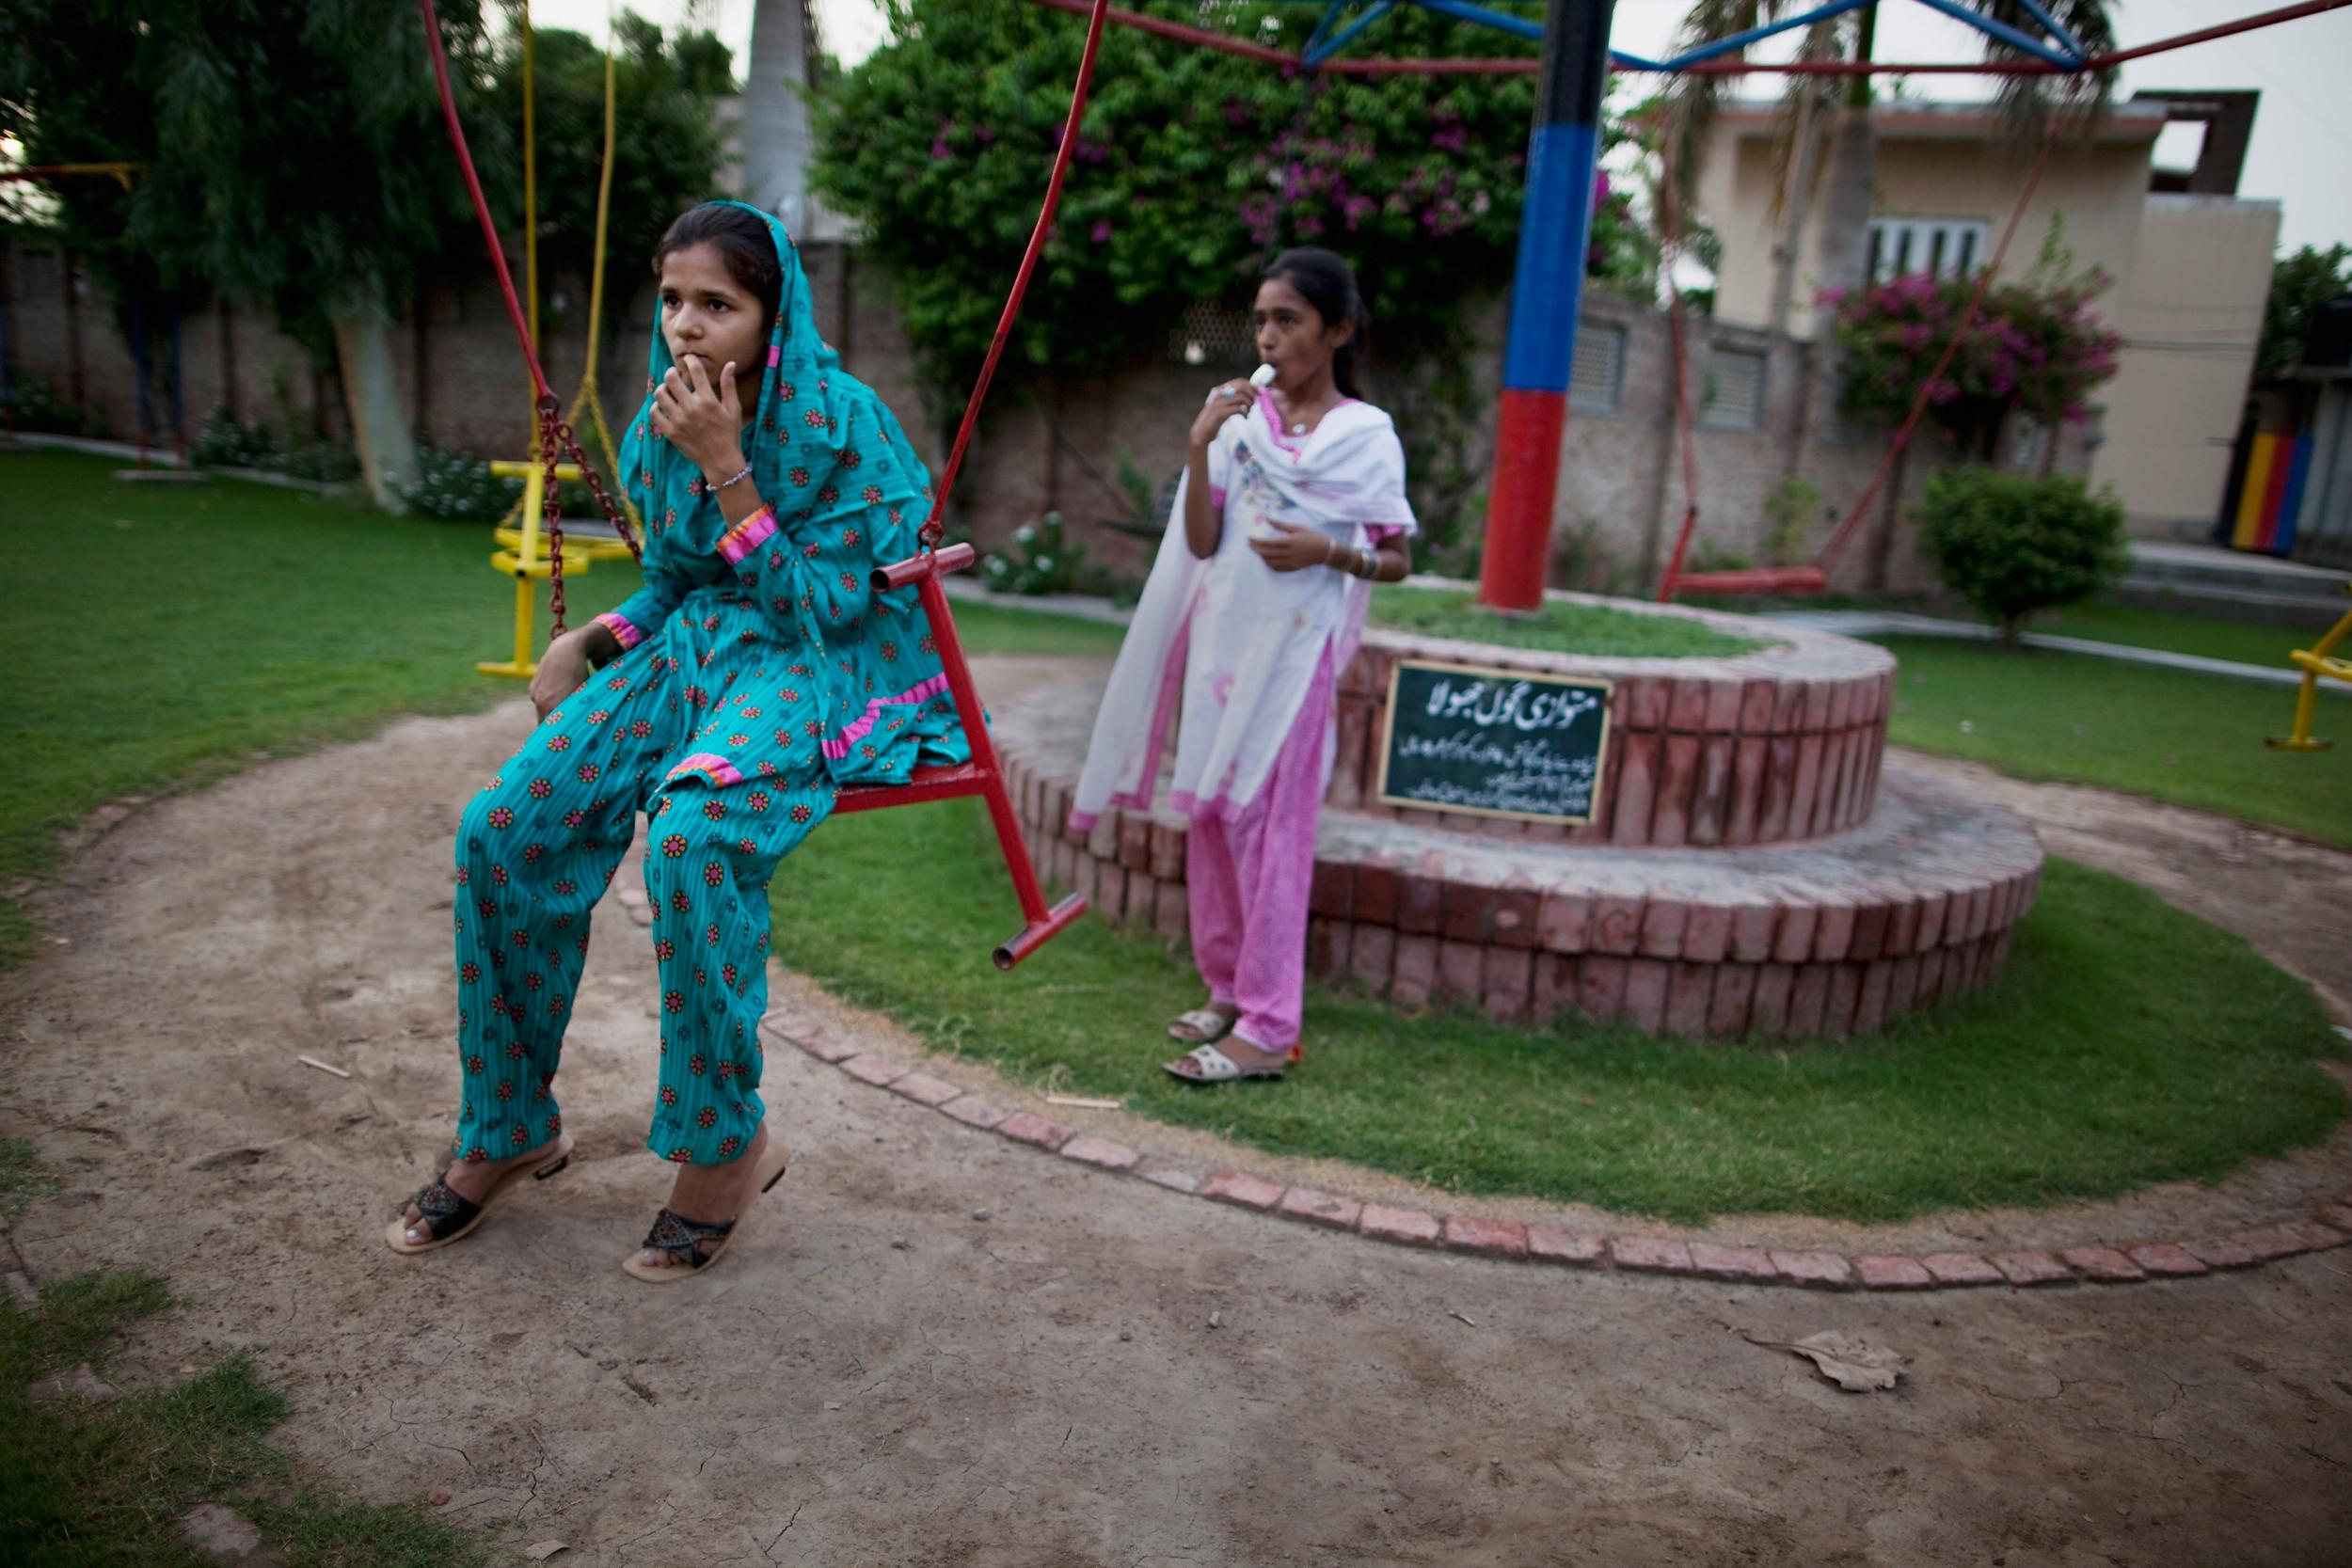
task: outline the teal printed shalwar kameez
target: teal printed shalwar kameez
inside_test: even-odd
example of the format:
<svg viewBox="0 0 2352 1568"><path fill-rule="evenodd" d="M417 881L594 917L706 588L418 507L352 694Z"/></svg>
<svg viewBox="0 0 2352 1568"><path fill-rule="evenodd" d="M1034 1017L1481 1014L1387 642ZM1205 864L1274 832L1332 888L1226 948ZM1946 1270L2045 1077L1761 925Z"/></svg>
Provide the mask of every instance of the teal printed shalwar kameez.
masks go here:
<svg viewBox="0 0 2352 1568"><path fill-rule="evenodd" d="M642 810L650 823L645 875L661 989L659 1084L647 1147L671 1161L707 1164L739 1156L761 1122L759 1022L765 1008L770 879L777 864L825 817L841 784L902 782L917 764L968 759L929 626L913 590L876 594L868 582L875 565L913 555L930 493L928 477L895 418L817 336L804 277L782 226L761 213L776 242L784 286L746 451L765 509L730 530L700 472L651 427L651 393L673 362L657 322L646 397L624 441L620 467L648 528L642 589L600 617L625 649L552 712L465 812L456 846L456 951L463 1093L454 1154L469 1160L500 1159L549 1142L563 1127L554 1083L596 904L615 873Z"/></svg>

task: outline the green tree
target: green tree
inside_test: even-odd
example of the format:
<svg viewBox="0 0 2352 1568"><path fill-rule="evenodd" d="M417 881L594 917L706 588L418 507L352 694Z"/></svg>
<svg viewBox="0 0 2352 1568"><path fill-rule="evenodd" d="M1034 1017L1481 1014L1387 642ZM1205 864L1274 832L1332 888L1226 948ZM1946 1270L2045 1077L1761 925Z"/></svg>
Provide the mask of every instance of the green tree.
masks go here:
<svg viewBox="0 0 2352 1568"><path fill-rule="evenodd" d="M0 127L24 138L31 163L115 157L142 166L128 193L101 181L62 182L57 188L59 238L88 259L119 302L193 303L210 290L267 305L282 329L339 372L366 481L378 504L393 510L415 471L414 445L393 383L388 329L424 276L478 266L482 242L450 151L418 15L406 6L353 0L22 0L0 11ZM718 160L711 101L730 85L726 50L699 34L665 50L658 29L624 17L612 241L617 254L643 258L669 215L708 191ZM556 265L584 273L592 237L602 121L602 58L575 34L548 34L542 94L542 234ZM494 31L477 0L444 0L439 10L461 116L501 230L511 234L519 216L519 89L516 36Z"/></svg>
<svg viewBox="0 0 2352 1568"><path fill-rule="evenodd" d="M37 161L112 155L143 166L128 195L80 181L58 188L61 221L68 242L91 254L119 297L193 296L209 286L272 305L283 328L323 357L332 345L368 483L379 504L397 508L399 487L413 472L414 450L393 387L386 328L419 270L464 230L464 198L452 180L418 19L403 8L345 0L21 0L0 14L0 108ZM474 0L453 0L443 21L460 83L479 82L487 34Z"/></svg>
<svg viewBox="0 0 2352 1568"><path fill-rule="evenodd" d="M1093 374L1161 352L1187 305L1246 306L1263 265L1290 245L1328 245L1354 263L1372 318L1375 363L1411 362L1415 373L1380 388L1399 405L1422 519L1441 531L1467 505L1485 467L1469 399L1484 399L1460 360L1466 307L1507 283L1514 263L1535 84L1531 77L1392 78L1289 77L1262 64L1114 27L1104 32L1090 101L1057 216L1001 375L1005 381ZM910 0L894 11L892 39L818 101L816 189L864 224L866 252L881 261L935 386L960 392L977 371L1035 219L1067 110L1086 31L1078 20L1016 0ZM1390 14L1376 36L1384 55L1529 55L1534 46L1410 8ZM1648 289L1656 256L1624 190L1608 191L1597 216L1589 270L1636 292ZM1301 8L1218 4L1213 19L1223 30L1295 50L1316 19ZM1149 0L1145 10L1198 24L1196 5Z"/></svg>
<svg viewBox="0 0 2352 1568"><path fill-rule="evenodd" d="M669 40L652 22L623 12L614 28L615 148L607 241L607 327L626 312L661 233L683 209L714 194L722 157L717 102L733 89L729 51L709 33L692 32ZM604 53L582 34L542 28L534 33L536 193L543 274L587 280L595 260L595 224L604 130ZM520 182L512 138L520 135L522 86L519 38L510 33L497 45L479 119L499 127L491 202L505 234L519 229ZM481 243L469 225L456 264L469 271L478 265ZM441 178L456 180L444 150Z"/></svg>
<svg viewBox="0 0 2352 1568"><path fill-rule="evenodd" d="M2308 245L2277 263L2271 281L2254 370L2255 381L2274 380L2292 373L2301 360L2312 312L2325 302L2352 293L2352 248L2339 244L2322 251Z"/></svg>

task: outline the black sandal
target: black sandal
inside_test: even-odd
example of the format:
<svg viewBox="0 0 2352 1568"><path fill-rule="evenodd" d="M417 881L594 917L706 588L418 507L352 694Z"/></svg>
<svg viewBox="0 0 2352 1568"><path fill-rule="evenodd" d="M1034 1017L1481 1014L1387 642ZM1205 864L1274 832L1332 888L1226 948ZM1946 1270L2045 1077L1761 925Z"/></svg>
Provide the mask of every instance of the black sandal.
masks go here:
<svg viewBox="0 0 2352 1568"><path fill-rule="evenodd" d="M734 1231L753 1201L776 1184L787 1168L791 1155L780 1144L771 1142L763 1153L755 1175L755 1187L734 1220L723 1222L697 1222L687 1219L665 1207L660 1209L640 1249L668 1253L680 1266L646 1264L634 1253L622 1260L622 1268L633 1277L651 1283L671 1283L687 1278L714 1262L724 1252ZM704 1242L716 1243L707 1254L701 1249Z"/></svg>
<svg viewBox="0 0 2352 1568"><path fill-rule="evenodd" d="M468 1199L440 1179L424 1185L405 1203L401 1213L396 1213L387 1232L388 1244L396 1252L410 1255L430 1251L462 1239L484 1220L488 1206L507 1186L526 1176L541 1181L566 1168L575 1144L569 1134L559 1136L548 1159L536 1164L519 1163L501 1175L480 1203ZM413 1205L420 1212L426 1240L412 1241L403 1216L405 1207Z"/></svg>

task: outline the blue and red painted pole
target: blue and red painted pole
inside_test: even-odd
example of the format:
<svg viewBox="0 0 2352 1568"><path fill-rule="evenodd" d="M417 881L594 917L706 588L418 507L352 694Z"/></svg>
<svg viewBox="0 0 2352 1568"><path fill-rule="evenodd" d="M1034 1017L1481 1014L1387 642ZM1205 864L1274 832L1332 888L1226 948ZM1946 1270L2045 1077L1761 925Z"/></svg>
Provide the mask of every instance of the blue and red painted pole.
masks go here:
<svg viewBox="0 0 2352 1568"><path fill-rule="evenodd" d="M1593 210L1613 0L1550 0L1547 16L1536 121L1532 134L1478 602L1499 610L1532 610L1539 608L1549 567L1552 513Z"/></svg>

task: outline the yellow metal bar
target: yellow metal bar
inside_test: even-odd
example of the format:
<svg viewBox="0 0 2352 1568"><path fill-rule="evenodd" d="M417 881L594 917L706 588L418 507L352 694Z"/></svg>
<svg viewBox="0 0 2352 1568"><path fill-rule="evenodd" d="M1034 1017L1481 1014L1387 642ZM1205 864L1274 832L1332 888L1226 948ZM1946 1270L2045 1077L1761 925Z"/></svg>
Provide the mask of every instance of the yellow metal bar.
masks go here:
<svg viewBox="0 0 2352 1568"><path fill-rule="evenodd" d="M528 0L516 7L521 45L526 275L526 302L529 313L529 332L534 351L543 348L538 309L539 298L536 235L538 227L535 190L534 38Z"/></svg>
<svg viewBox="0 0 2352 1568"><path fill-rule="evenodd" d="M502 565L499 557L493 556L493 565L512 573L516 578L514 655L511 662L478 662L477 672L528 679L536 670L532 647L536 591L532 567L544 567L539 549L543 489L541 470L535 466L522 465L525 484L521 540L508 565Z"/></svg>
<svg viewBox="0 0 2352 1568"><path fill-rule="evenodd" d="M2322 675L2352 683L2352 662L2330 657L2333 649L2352 632L2352 611L2348 611L2309 650L2291 650L2288 661L2304 672L2298 689L2296 713L2289 736L2266 738L2265 743L2269 749L2298 752L2320 752L2331 749L2332 741L2312 736L2311 728L2314 715L2317 682ZM2347 594L2352 594L2352 581L2344 585Z"/></svg>
<svg viewBox="0 0 2352 1568"><path fill-rule="evenodd" d="M538 213L535 198L535 117L534 37L528 0L516 6L521 51L522 143L525 261L525 298L528 313L528 330L533 354L544 354L540 326L537 247ZM535 450L538 444L536 403L537 387L534 381L526 395L532 411L526 439L527 449Z"/></svg>
<svg viewBox="0 0 2352 1568"><path fill-rule="evenodd" d="M612 45L612 9L608 4L605 64L604 137L598 198L595 228L594 254L587 346L587 379L592 386L596 376L606 256L607 226L612 173L615 133L615 62Z"/></svg>
<svg viewBox="0 0 2352 1568"><path fill-rule="evenodd" d="M2352 610L2348 610L2309 652L2315 658L2325 659L2329 657L2337 644L2352 632ZM2352 594L2352 581L2344 585L2346 594Z"/></svg>
<svg viewBox="0 0 2352 1568"><path fill-rule="evenodd" d="M492 460L489 466L494 477L526 480L526 508L538 515L536 502L545 469L539 463L515 460ZM559 464L556 470L559 480L571 483L583 483L582 471L574 464Z"/></svg>

